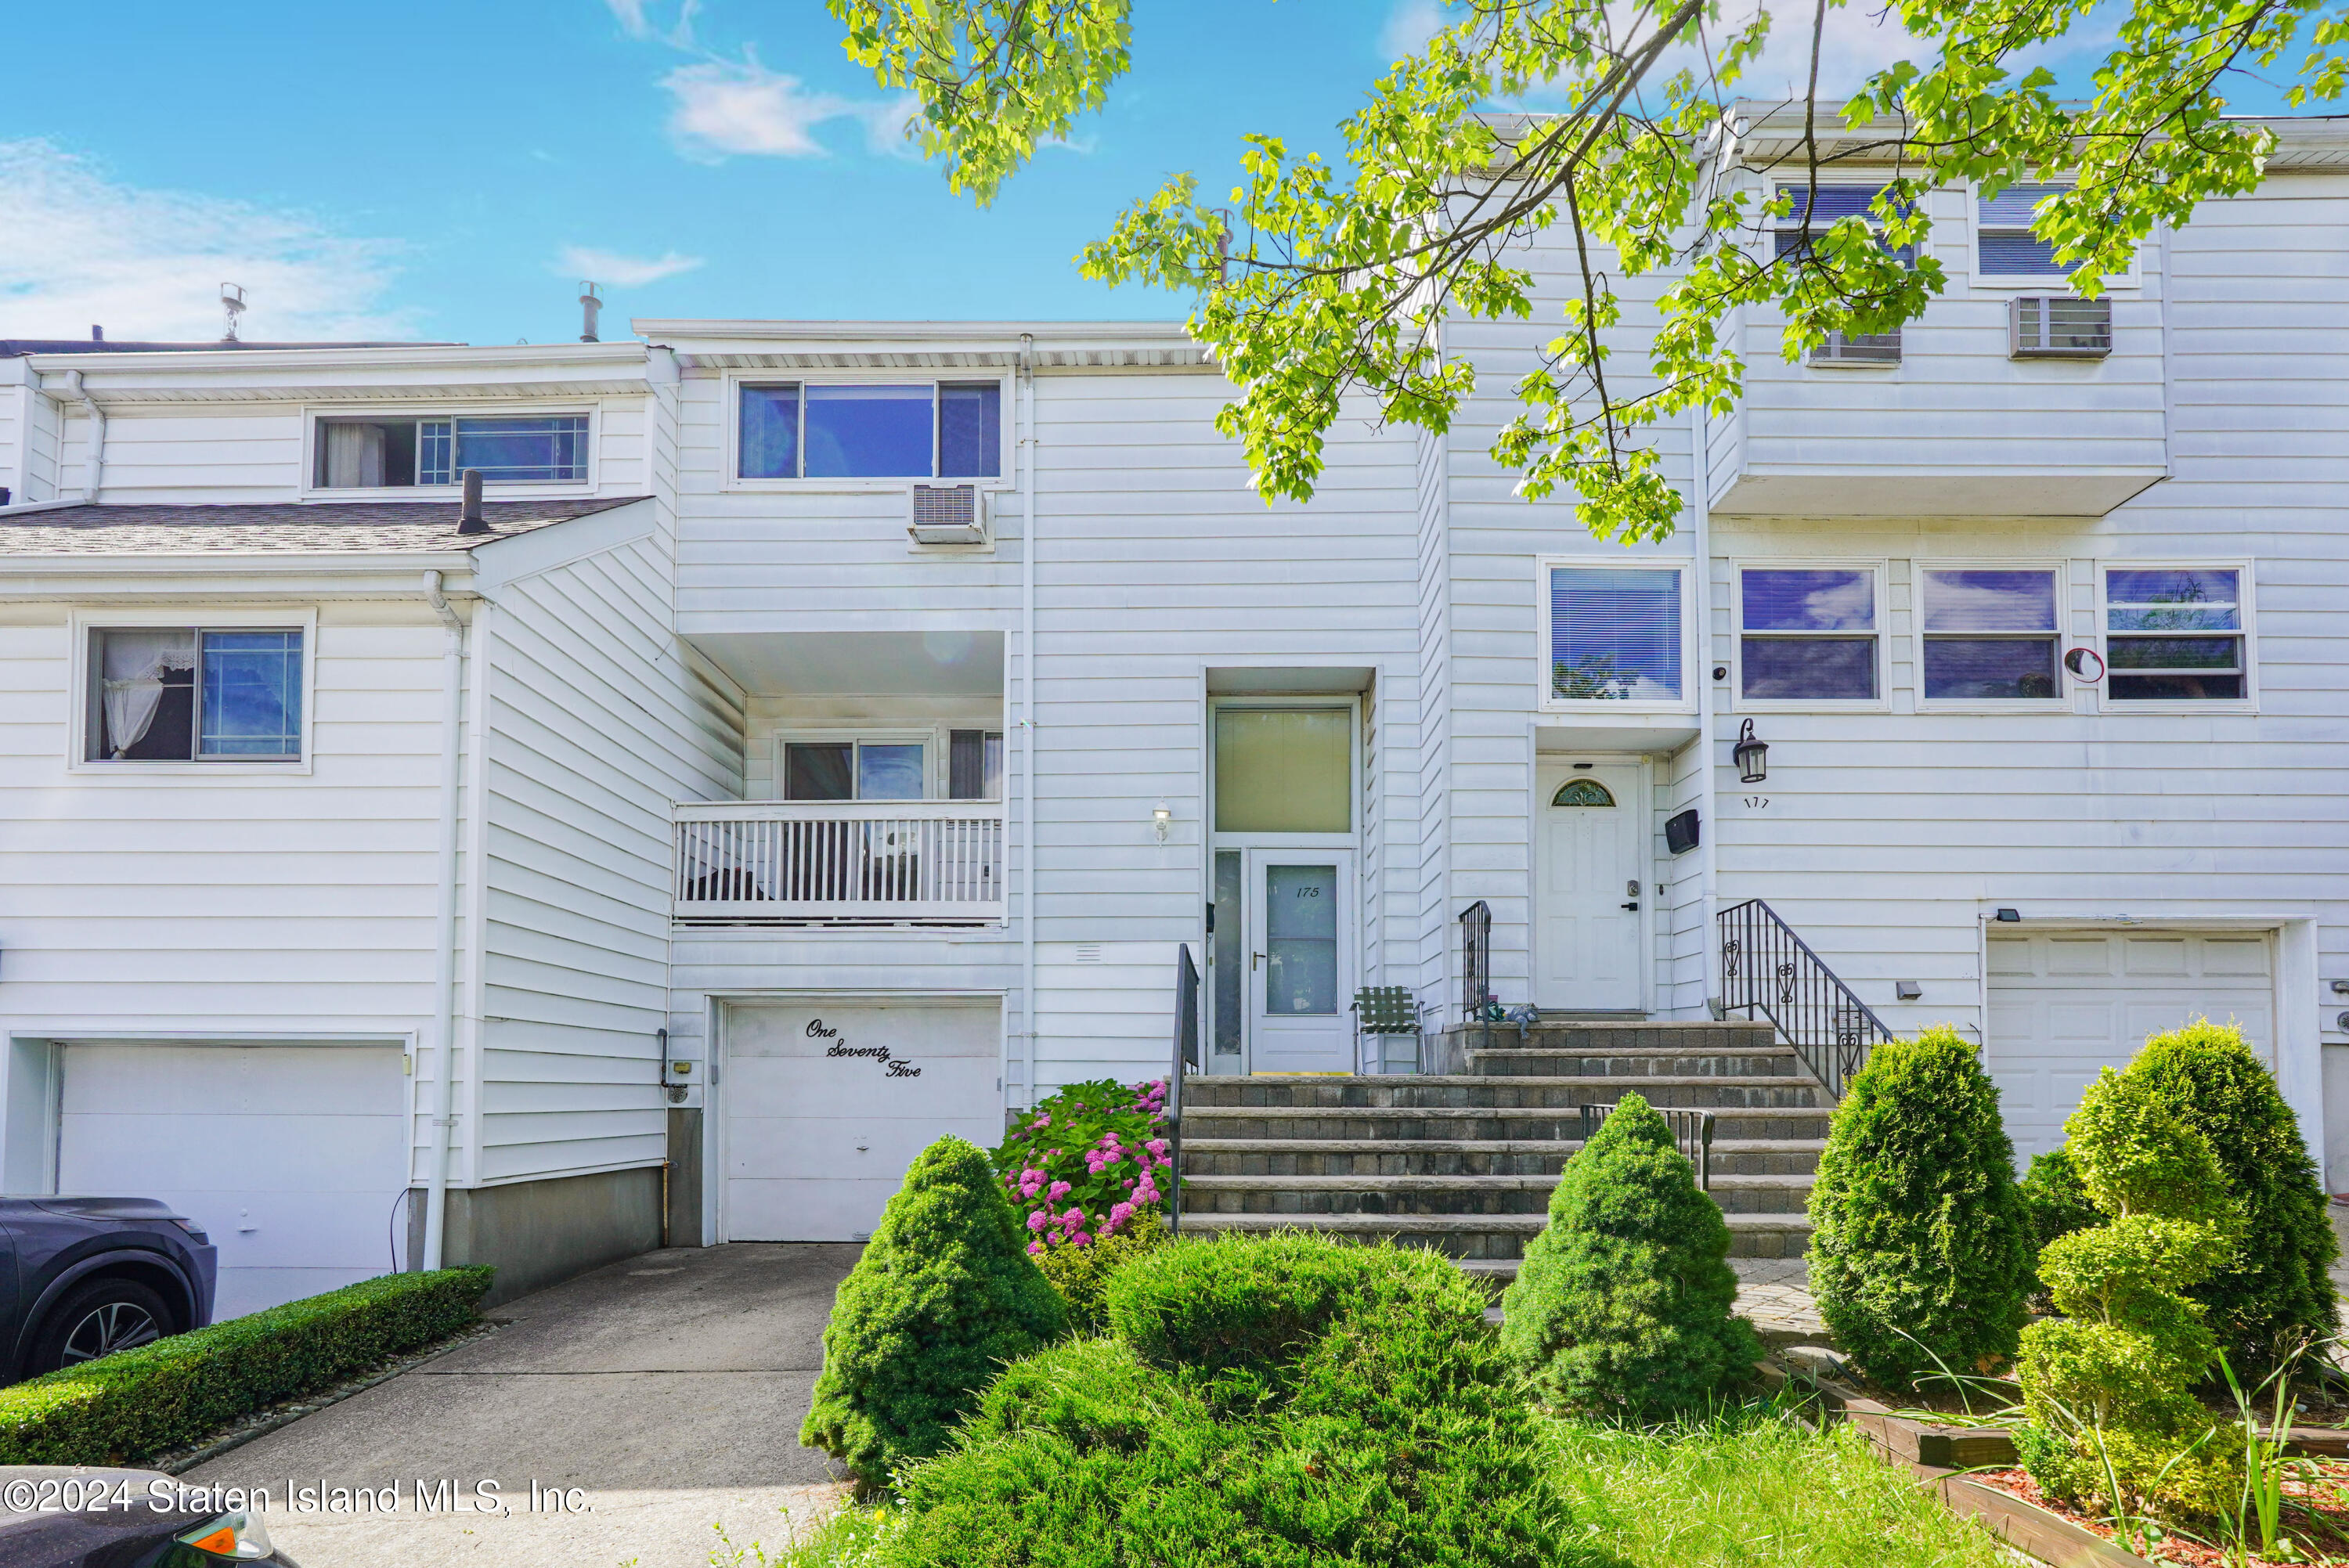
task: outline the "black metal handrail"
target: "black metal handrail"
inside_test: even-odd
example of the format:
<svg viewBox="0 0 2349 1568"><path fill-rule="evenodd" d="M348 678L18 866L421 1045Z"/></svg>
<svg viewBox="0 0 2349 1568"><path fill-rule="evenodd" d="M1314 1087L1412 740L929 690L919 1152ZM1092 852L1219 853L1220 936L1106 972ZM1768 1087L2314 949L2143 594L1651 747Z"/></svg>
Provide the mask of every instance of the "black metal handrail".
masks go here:
<svg viewBox="0 0 2349 1568"><path fill-rule="evenodd" d="M1463 933L1463 1022L1480 1022L1493 998L1491 988L1491 910L1481 898L1464 909L1458 918Z"/></svg>
<svg viewBox="0 0 2349 1568"><path fill-rule="evenodd" d="M1837 1099L1876 1045L1892 1040L1892 1032L1764 902L1755 898L1720 911L1721 996L1724 1013L1742 1008L1749 1020L1758 1012L1768 1018L1812 1073Z"/></svg>
<svg viewBox="0 0 2349 1568"><path fill-rule="evenodd" d="M1665 1119L1679 1150L1694 1166L1701 1190L1710 1190L1710 1152L1715 1135L1715 1114L1710 1110L1661 1107L1651 1107ZM1587 1143L1597 1129L1618 1107L1614 1104L1587 1104L1579 1106L1582 1140Z"/></svg>
<svg viewBox="0 0 2349 1568"><path fill-rule="evenodd" d="M1170 1163L1167 1168L1166 1207L1169 1233L1179 1233L1182 1158L1181 1140L1183 1088L1185 1073L1198 1067L1198 1006L1200 977L1186 944L1178 944L1174 1026L1172 1056L1164 1114L1169 1133Z"/></svg>

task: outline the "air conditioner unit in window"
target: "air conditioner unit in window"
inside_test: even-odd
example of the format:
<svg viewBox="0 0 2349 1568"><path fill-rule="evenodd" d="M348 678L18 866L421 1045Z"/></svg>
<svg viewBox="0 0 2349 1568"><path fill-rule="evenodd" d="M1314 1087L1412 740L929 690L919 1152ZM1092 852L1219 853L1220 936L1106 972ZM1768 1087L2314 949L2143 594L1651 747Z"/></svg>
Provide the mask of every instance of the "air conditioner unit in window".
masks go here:
<svg viewBox="0 0 2349 1568"><path fill-rule="evenodd" d="M988 542L985 526L985 497L976 485L939 485L914 484L909 492L909 534L916 543L930 545L980 545Z"/></svg>
<svg viewBox="0 0 2349 1568"><path fill-rule="evenodd" d="M1902 357L1900 332L1879 335L1848 335L1838 331L1830 333L1826 342L1809 352L1807 363L1814 366L1868 366L1898 365Z"/></svg>
<svg viewBox="0 0 2349 1568"><path fill-rule="evenodd" d="M2064 295L2015 297L2010 301L2010 353L2012 357L2102 358L2111 352L2111 311L2108 298L2084 299Z"/></svg>

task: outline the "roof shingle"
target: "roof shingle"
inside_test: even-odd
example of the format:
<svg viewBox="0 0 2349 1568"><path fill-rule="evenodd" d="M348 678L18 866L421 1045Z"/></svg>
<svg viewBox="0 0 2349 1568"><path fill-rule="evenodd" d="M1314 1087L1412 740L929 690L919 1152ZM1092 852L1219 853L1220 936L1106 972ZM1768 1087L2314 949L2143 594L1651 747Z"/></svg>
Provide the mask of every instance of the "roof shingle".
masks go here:
<svg viewBox="0 0 2349 1568"><path fill-rule="evenodd" d="M452 500L196 505L83 505L35 512L13 519L0 512L0 555L130 554L361 553L440 552L463 550L647 499L624 497L555 500L485 502L483 511L491 531L470 536L457 533L459 505Z"/></svg>

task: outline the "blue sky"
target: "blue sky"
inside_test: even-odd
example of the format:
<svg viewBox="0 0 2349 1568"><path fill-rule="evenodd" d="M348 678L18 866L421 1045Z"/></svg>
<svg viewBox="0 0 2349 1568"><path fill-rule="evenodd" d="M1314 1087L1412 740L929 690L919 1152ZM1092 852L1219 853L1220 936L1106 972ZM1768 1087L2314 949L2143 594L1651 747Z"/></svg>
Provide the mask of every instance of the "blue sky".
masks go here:
<svg viewBox="0 0 2349 1568"><path fill-rule="evenodd" d="M417 0L392 9L249 0L229 6L144 0L125 5L21 6L10 20L11 86L0 103L0 335L216 335L218 284L234 279L251 293L246 338L365 335L506 342L575 336L577 278L605 284L608 338L632 315L922 318L1180 316L1182 301L1131 288L1112 294L1080 278L1070 258L1129 201L1184 169L1227 188L1243 131L1266 130L1324 150L1378 70L1434 15L1433 0L1139 0L1133 73L1067 149L1049 149L987 211L956 196L894 136L904 110L845 60L820 0ZM1826 73L1847 80L1899 51L1847 10Z"/></svg>

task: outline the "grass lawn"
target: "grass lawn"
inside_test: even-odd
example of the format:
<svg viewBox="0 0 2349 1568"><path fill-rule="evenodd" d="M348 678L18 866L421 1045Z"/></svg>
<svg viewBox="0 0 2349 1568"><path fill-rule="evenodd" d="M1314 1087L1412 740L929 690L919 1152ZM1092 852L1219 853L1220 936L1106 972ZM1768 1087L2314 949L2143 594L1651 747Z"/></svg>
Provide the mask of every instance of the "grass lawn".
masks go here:
<svg viewBox="0 0 2349 1568"><path fill-rule="evenodd" d="M1561 1560L1619 1563L1642 1568L2013 1568L1987 1531L1956 1518L1906 1473L1878 1461L1849 1429L1814 1429L1774 1405L1757 1404L1678 1427L1640 1431L1574 1421L1547 1422L1575 1521ZM791 1549L720 1551L712 1560L722 1568L860 1568L887 1527L881 1511L849 1509L804 1532Z"/></svg>

